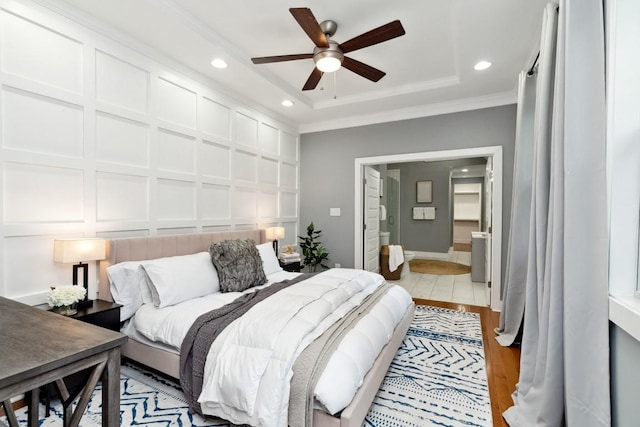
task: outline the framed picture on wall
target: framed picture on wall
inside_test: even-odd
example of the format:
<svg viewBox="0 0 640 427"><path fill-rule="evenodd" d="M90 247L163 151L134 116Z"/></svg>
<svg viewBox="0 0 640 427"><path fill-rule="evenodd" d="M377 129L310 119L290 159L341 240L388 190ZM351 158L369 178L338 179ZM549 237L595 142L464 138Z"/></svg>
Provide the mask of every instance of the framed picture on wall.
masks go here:
<svg viewBox="0 0 640 427"><path fill-rule="evenodd" d="M432 181L417 181L416 194L416 199L417 203L432 203Z"/></svg>

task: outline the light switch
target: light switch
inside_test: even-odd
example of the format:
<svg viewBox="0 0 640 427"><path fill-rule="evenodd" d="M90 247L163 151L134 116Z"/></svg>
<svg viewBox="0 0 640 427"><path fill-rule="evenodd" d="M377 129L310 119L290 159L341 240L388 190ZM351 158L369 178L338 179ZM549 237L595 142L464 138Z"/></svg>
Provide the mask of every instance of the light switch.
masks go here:
<svg viewBox="0 0 640 427"><path fill-rule="evenodd" d="M340 208L330 208L330 216L339 216L341 215L341 211Z"/></svg>

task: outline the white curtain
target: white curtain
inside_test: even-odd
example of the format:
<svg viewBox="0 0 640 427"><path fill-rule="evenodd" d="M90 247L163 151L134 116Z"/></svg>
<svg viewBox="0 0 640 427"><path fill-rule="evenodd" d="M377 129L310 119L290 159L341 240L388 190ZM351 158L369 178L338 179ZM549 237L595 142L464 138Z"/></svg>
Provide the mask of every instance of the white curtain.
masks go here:
<svg viewBox="0 0 640 427"><path fill-rule="evenodd" d="M524 70L519 74L519 83L514 161L511 219L506 264L504 293L502 297L503 302L499 327L496 331L499 335L496 339L502 346L511 346L517 338L523 319L525 304L525 288L527 268L532 181L534 134L534 116L537 73Z"/></svg>
<svg viewBox="0 0 640 427"><path fill-rule="evenodd" d="M545 8L536 93L532 192L525 287L525 303L519 383L513 397L515 405L503 414L510 426L610 426L608 317L606 189L604 21L602 0L561 0L559 6L551 3Z"/></svg>

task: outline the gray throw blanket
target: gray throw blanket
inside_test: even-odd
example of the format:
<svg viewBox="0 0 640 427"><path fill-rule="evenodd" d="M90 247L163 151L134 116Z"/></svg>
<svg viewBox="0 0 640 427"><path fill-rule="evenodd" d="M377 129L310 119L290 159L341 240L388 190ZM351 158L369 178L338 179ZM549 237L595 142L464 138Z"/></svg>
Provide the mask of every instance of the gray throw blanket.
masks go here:
<svg viewBox="0 0 640 427"><path fill-rule="evenodd" d="M202 315L196 320L189 330L181 346L180 359L180 383L191 410L203 416L200 404L197 401L202 390L205 364L210 347L219 334L230 324L258 303L281 290L310 277L313 274L302 274L296 278L273 284L267 287L243 295L232 302Z"/></svg>

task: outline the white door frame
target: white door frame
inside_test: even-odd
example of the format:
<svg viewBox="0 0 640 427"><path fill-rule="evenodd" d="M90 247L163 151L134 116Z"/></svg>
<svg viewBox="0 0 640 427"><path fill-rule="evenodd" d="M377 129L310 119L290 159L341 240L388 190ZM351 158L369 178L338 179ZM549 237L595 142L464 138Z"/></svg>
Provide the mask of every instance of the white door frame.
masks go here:
<svg viewBox="0 0 640 427"><path fill-rule="evenodd" d="M493 189L492 208L493 214L491 255L492 259L491 275L492 279L491 298L491 308L495 311L501 311L501 253L502 231L502 171L503 163L501 146L491 146L473 148L390 155L360 158L355 158L354 205L354 268L363 269L363 242L364 236L362 224L363 218L363 193L361 184L364 178L364 166L397 163L449 160L462 158L483 157L492 157L494 170L493 179Z"/></svg>

